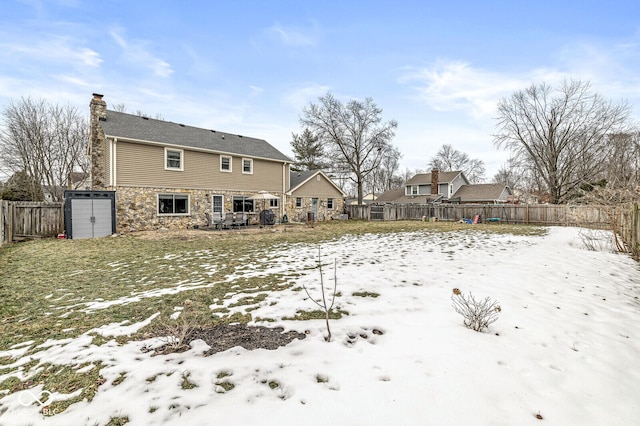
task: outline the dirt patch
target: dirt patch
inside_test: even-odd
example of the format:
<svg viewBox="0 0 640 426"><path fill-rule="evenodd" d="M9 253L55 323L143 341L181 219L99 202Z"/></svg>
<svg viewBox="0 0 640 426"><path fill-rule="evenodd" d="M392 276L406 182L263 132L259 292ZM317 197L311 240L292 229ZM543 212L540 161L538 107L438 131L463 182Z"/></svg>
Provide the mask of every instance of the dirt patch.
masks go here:
<svg viewBox="0 0 640 426"><path fill-rule="evenodd" d="M303 333L295 331L284 332L284 328L280 327L271 328L262 326L249 326L245 324L234 324L230 325L222 324L206 328L195 330L185 342L187 344L180 351L188 349L187 345L194 340L201 339L209 345L210 349L205 352L205 356L211 355L238 346L240 346L248 350L263 349L274 350L282 346L285 346L295 339L303 339L307 336ZM156 354L167 354L175 351L168 346L164 346L156 349Z"/></svg>

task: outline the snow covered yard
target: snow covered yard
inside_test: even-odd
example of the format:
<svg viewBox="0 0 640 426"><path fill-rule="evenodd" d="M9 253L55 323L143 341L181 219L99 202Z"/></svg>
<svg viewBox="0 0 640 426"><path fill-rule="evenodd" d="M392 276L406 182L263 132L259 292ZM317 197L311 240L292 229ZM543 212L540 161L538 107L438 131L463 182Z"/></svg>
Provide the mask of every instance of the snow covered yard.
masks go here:
<svg viewBox="0 0 640 426"><path fill-rule="evenodd" d="M259 324L307 332L307 337L275 350L234 348L206 357L207 344L196 340L186 352L154 356L145 349L163 344L161 338L119 344L112 339L97 347L89 334L47 342L43 350L22 357L32 345L27 341L1 353L0 357L12 355L12 364L0 366L0 384L13 374L17 366L36 362L75 366L87 370L98 368L102 381L92 401L77 402L59 414L45 416L40 401L48 397L44 405L71 395L43 390L40 384L27 392L0 393L0 425L101 425L126 421L134 425L188 424L193 425L234 424L455 425L636 425L640 410L640 267L626 256L585 250L576 228L550 228L546 236L495 235L472 229L442 233L412 232L350 236L320 244L283 244L242 269L242 274L295 276L295 285L245 305L234 303L248 295L240 293L222 301L227 309L274 321ZM321 250L327 287L333 287L334 263L337 259L337 306L349 314L331 322L333 342L324 342L326 331L322 320L298 321L284 320L299 311L317 309L301 290L302 284L319 297L318 246ZM502 309L498 321L482 334L466 328L451 305L452 288L498 300ZM92 331L106 337L133 333L153 318L151 314L146 322L109 324ZM198 281L199 288L212 284Z"/></svg>

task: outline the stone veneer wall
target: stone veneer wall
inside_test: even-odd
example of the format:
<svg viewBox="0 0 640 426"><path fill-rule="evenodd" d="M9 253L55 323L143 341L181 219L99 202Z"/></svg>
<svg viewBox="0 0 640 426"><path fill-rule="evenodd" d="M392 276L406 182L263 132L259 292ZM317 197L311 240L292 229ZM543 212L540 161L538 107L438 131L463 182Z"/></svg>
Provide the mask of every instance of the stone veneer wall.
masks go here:
<svg viewBox="0 0 640 426"><path fill-rule="evenodd" d="M213 190L184 190L168 188L118 187L116 191L116 222L117 232L152 230L165 228L170 229L185 229L192 228L196 225L205 226L207 222L205 213L211 213L211 195L224 195L224 211L232 211L232 195L248 195L237 192L228 192ZM157 198L159 193L166 194L189 194L189 215L183 216L161 216L157 214L158 203Z"/></svg>
<svg viewBox="0 0 640 426"><path fill-rule="evenodd" d="M93 94L93 98L90 102L90 155L91 167L90 172L91 188L95 190L104 190L108 184L106 181L106 152L105 154L106 144L104 131L100 123L100 119L106 119L106 103L102 98L103 96L99 94Z"/></svg>
<svg viewBox="0 0 640 426"><path fill-rule="evenodd" d="M287 202L287 214L290 221L298 222L302 222L306 221L308 212L313 212L312 199L317 197L300 197L302 202L301 207L295 207L295 202L297 197L288 197ZM316 220L318 221L331 220L344 212L344 200L341 198L333 198L333 209L327 209L326 205L327 201L327 198L318 198L317 215Z"/></svg>

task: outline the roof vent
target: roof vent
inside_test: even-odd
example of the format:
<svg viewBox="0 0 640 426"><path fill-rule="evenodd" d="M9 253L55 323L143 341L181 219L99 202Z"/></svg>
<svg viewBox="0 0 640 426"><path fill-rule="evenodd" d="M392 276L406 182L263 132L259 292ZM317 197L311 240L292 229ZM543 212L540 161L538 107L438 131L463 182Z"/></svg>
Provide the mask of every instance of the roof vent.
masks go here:
<svg viewBox="0 0 640 426"><path fill-rule="evenodd" d="M185 127L185 125L183 124L178 124L182 127Z"/></svg>
<svg viewBox="0 0 640 426"><path fill-rule="evenodd" d="M106 121L106 117L101 116L97 119L100 121Z"/></svg>
<svg viewBox="0 0 640 426"><path fill-rule="evenodd" d="M210 130L211 132L216 133L216 131L214 130Z"/></svg>
<svg viewBox="0 0 640 426"><path fill-rule="evenodd" d="M224 134L221 136L223 140L224 138L225 140L225 135Z"/></svg>
<svg viewBox="0 0 640 426"><path fill-rule="evenodd" d="M242 135L238 135L238 137L242 138L243 136Z"/></svg>
<svg viewBox="0 0 640 426"><path fill-rule="evenodd" d="M141 118L145 120L149 120L149 118L145 116L141 116Z"/></svg>

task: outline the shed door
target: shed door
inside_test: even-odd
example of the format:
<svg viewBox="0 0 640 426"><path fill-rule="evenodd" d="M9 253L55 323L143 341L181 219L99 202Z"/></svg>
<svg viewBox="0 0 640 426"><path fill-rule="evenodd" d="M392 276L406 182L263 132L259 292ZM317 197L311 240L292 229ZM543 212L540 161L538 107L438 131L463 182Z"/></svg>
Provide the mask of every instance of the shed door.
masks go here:
<svg viewBox="0 0 640 426"><path fill-rule="evenodd" d="M107 236L112 234L111 200L101 199L71 199L72 225L72 239L89 238Z"/></svg>

